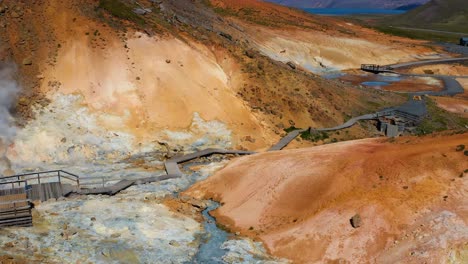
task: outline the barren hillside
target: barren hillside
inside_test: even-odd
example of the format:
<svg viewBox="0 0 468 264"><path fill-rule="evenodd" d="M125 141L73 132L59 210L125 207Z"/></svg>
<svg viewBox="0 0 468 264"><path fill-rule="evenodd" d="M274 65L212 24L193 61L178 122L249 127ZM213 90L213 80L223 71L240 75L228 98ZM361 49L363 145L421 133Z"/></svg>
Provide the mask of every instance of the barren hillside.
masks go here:
<svg viewBox="0 0 468 264"><path fill-rule="evenodd" d="M213 198L223 205L216 213L216 217L229 229L262 240L273 254L290 259L297 263L325 263L334 261L384 263L419 263L426 262L443 263L448 260L458 263L466 262L467 219L466 202L468 167L467 154L456 150L458 145L468 145L466 134L447 136L437 136L422 138L402 138L394 142L374 139L347 142L305 149L266 153L240 158L232 162L214 176L190 189L188 193L196 197ZM349 220L358 213L362 222L361 227L353 228Z"/></svg>
<svg viewBox="0 0 468 264"><path fill-rule="evenodd" d="M252 149L265 147L276 141L285 127L329 126L341 123L347 118L400 102L403 97L370 89L353 87L337 81L323 79L318 75L341 69L354 68L365 62L389 63L412 59L415 52L431 52L418 42L390 37L391 41L381 41L379 33L333 19L318 18L283 7L256 1L166 1L162 2L140 1L138 5L131 1L50 1L46 2L6 1L1 2L1 40L0 59L15 62L23 89L18 101L17 120L25 129L19 134L15 149L11 150L12 160L56 160L52 153L59 152L65 161L69 147L81 145L78 156L87 158L97 155L96 142L108 142L106 152L119 153L119 157L160 148L167 143L174 149L195 148L202 146L220 146ZM33 142L44 142L48 149L39 153ZM367 50L385 50L384 55ZM144 8L152 12L136 14Z"/></svg>

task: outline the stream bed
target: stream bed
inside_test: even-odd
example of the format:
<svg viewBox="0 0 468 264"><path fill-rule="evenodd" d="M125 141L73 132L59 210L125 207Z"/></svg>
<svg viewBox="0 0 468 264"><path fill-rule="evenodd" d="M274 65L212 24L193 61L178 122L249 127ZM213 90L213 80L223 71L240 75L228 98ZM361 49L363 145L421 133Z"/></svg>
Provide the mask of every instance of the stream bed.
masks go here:
<svg viewBox="0 0 468 264"><path fill-rule="evenodd" d="M223 263L222 258L227 252L227 250L221 248L224 243L228 240L228 233L220 228L216 225L216 219L209 214L212 211L218 208L221 204L211 201L208 206L202 213L204 220L204 228L206 233L203 239L204 243L200 247L194 261L196 263Z"/></svg>

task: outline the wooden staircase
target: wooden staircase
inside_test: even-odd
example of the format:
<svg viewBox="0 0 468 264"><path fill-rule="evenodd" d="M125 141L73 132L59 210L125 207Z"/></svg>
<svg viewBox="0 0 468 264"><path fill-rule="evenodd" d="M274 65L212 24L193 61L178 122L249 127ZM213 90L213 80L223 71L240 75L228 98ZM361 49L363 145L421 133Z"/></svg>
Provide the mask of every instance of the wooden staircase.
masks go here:
<svg viewBox="0 0 468 264"><path fill-rule="evenodd" d="M0 228L12 226L21 226L25 227L28 226L32 226L32 203L27 198L26 192L22 193L13 195L0 196Z"/></svg>

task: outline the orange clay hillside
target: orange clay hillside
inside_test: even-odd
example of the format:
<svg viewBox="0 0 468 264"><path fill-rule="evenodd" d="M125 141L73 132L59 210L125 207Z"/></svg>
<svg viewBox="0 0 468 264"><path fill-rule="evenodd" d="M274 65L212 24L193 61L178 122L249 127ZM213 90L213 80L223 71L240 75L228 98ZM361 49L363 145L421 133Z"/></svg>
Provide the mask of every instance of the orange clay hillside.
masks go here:
<svg viewBox="0 0 468 264"><path fill-rule="evenodd" d="M381 139L370 139L296 150L266 153L236 159L215 175L191 188L187 193L196 197L213 198L223 205L215 213L216 218L229 229L262 240L273 255L290 259L297 263L306 263L342 261L346 263L430 263L441 263L446 259L458 259L462 256L466 262L466 240L468 236L466 225L468 218L467 204L468 152L459 151L462 145L468 146L467 134L416 138L402 138L393 142ZM360 227L354 229L349 222L358 213L362 222Z"/></svg>
<svg viewBox="0 0 468 264"><path fill-rule="evenodd" d="M194 121L194 114L198 113L202 120L223 122L232 133L233 147L255 149L266 147L277 141L283 130L293 124L299 127L328 127L344 122L347 118L403 102L403 97L368 89L358 88L335 81L320 78L311 73L324 74L335 69L354 68L365 62L394 63L400 61L414 60L414 55L433 52L417 41L388 37L391 41L381 42L381 35L371 30L333 19L320 19L302 12L257 1L214 1L210 4L205 1L164 1L162 9L150 1L139 1L144 5L160 11L139 17L130 12L136 5L131 1L122 1L124 10L133 14L126 19L121 19L122 14L104 4L110 1L48 1L44 3L4 0L3 4L9 7L2 17L7 26L0 29L0 34L5 41L0 50L0 59L16 61L24 89L18 107L26 122L35 115L29 110L38 104L43 106L65 95L80 95L80 104L88 108L92 114L105 115L100 125L109 129L118 128L137 137L137 144L146 144L153 141L155 135L164 130L186 131ZM285 65L289 60L298 66L295 70ZM160 134L160 140L171 141ZM381 49L382 53L368 52ZM270 21L282 21L274 25ZM256 14L249 13L252 8Z"/></svg>

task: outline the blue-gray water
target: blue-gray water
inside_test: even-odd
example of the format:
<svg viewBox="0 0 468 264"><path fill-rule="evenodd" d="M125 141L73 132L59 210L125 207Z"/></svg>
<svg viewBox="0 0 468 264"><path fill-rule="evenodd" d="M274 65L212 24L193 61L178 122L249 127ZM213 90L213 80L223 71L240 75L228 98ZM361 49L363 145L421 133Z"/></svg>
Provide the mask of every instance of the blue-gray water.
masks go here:
<svg viewBox="0 0 468 264"><path fill-rule="evenodd" d="M370 81L366 82L362 82L362 85L372 87L378 87L390 85L388 84L390 83L386 82L373 81Z"/></svg>
<svg viewBox="0 0 468 264"><path fill-rule="evenodd" d="M218 228L216 224L216 220L208 213L213 210L219 207L219 204L215 202L211 202L209 205L202 213L205 220L204 225L206 232L209 236L203 239L207 239L207 242L202 244L195 258L195 263L211 264L212 263L223 263L222 258L226 253L226 250L221 249L222 244L227 241L228 233L223 230Z"/></svg>
<svg viewBox="0 0 468 264"><path fill-rule="evenodd" d="M314 14L323 15L335 16L356 15L367 15L371 14L390 15L395 15L402 14L406 12L405 10L380 9L375 9L357 8L359 9L351 8L305 8L304 10L307 12Z"/></svg>

